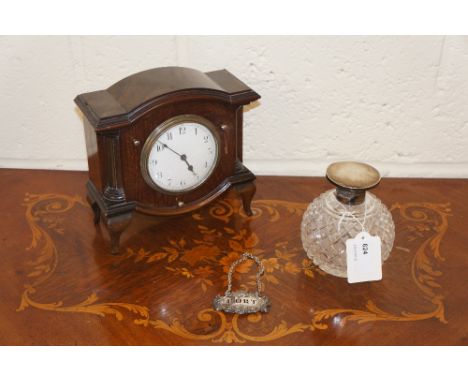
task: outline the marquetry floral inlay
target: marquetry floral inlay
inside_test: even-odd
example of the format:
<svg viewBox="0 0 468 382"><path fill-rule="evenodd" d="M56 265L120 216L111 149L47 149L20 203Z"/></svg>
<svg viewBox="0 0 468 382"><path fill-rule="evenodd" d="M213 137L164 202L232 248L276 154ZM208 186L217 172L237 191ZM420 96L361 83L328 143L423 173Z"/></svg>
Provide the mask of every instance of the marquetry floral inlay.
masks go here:
<svg viewBox="0 0 468 382"><path fill-rule="evenodd" d="M207 296L206 306L198 312L196 318L200 323L217 321L217 327L208 333L192 332L179 318L157 319L153 317L148 307L130 302L100 301L97 294L84 295L80 303L67 305L60 301L46 303L35 300L35 295L42 284L53 277L61 256L50 232L63 236L63 214L74 208L88 207L81 197L55 194L31 195L27 194L24 202L26 209L25 217L32 234L31 245L26 249L35 253L34 259L26 264L28 272L18 311L31 307L49 311L93 314L101 316L111 315L120 320L125 320L125 312L134 316L132 323L156 330L165 330L179 337L194 340L233 343L272 341L295 333L327 329L332 318L340 316L341 325L351 320L360 323L383 321L415 321L435 318L445 324L443 296L437 279L442 273L436 267L443 258L440 252L440 243L448 227L449 204L416 203L396 204L391 208L394 215L398 215L407 232L408 242L418 240L422 243L412 255L411 276L415 286L434 307L431 311L420 313L403 311L399 314L384 311L373 301L368 301L364 309L346 308L332 308L313 311L308 322L287 322L281 319L266 333L262 332L255 335L245 332L239 325L239 316L226 314L212 310L208 291L218 291L220 285L226 285L228 267L246 250L262 258L265 269L264 283L266 287L279 286L283 277L302 277L315 280L317 276L328 277L305 257L302 248L290 245L290 240L278 237L273 247L264 247L263 239L254 231L243 228L237 229L231 224L239 214L245 219L263 219L270 225L279 224L281 216L295 216L298 223L308 204L277 200L258 200L253 203L254 217L245 216L237 199L222 199L211 207L193 214L192 218L197 227L198 236L192 237L179 236L167 237L167 241L156 250L142 247L127 247L121 260L149 264L153 263L175 278L181 278L197 286L202 294ZM235 274L236 282L241 288L250 289L255 285L251 262L245 262L238 267ZM252 327L264 320L260 313L246 317Z"/></svg>

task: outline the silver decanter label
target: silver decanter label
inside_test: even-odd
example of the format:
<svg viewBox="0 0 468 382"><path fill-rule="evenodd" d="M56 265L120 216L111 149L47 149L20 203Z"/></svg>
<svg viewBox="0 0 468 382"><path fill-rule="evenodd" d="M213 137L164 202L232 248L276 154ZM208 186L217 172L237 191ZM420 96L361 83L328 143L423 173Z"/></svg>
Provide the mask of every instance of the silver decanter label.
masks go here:
<svg viewBox="0 0 468 382"><path fill-rule="evenodd" d="M265 296L260 296L255 293L241 292L234 292L229 295L220 295L216 296L213 302L214 308L219 311L223 311L227 313L231 313L246 314L260 312L268 312L270 305L269 299Z"/></svg>
<svg viewBox="0 0 468 382"><path fill-rule="evenodd" d="M264 268L260 260L255 256L249 253L244 253L241 258L232 263L228 273L228 288L224 295L219 295L214 298L213 305L215 310L231 313L246 314L260 312L268 312L271 304L267 296L261 294L261 283L260 279L264 272ZM240 263L249 259L254 260L259 269L256 276L257 287L257 291L253 293L241 291L232 292L232 276L235 269Z"/></svg>

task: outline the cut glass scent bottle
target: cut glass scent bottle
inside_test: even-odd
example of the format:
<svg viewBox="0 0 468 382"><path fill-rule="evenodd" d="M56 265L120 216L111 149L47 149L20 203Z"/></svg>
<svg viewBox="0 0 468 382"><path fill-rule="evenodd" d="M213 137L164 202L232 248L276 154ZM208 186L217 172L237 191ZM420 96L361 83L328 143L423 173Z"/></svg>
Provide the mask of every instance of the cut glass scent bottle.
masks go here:
<svg viewBox="0 0 468 382"><path fill-rule="evenodd" d="M303 246L309 258L321 269L327 273L340 277L347 277L346 248L346 240L355 238L358 233L366 231L373 236L379 236L381 240L381 250L382 264L389 256L393 245L395 234L395 228L391 214L385 205L374 195L366 191L378 185L381 178L379 172L373 167L365 163L353 162L337 162L330 165L327 169L326 175L329 181L335 185L336 189L329 190L316 198L308 207L303 216L301 227L301 235Z"/></svg>

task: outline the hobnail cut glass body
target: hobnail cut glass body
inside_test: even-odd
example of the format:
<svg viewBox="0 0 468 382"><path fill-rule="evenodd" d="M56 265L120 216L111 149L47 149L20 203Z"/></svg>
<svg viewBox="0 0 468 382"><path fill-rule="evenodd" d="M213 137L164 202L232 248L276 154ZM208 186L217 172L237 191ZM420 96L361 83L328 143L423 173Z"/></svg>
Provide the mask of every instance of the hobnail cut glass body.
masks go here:
<svg viewBox="0 0 468 382"><path fill-rule="evenodd" d="M346 252L346 240L353 238L363 229L359 222L364 223L366 231L375 236L379 236L381 240L381 248L382 264L389 256L394 242L395 232L394 222L388 208L375 196L367 191L364 203L353 205L346 205L337 200L334 188L322 194L311 202L304 214L301 226L301 235L303 246L309 258L321 269L327 273L340 277L347 277ZM354 218L348 214L353 213ZM365 223L364 222L364 214L366 214Z"/></svg>

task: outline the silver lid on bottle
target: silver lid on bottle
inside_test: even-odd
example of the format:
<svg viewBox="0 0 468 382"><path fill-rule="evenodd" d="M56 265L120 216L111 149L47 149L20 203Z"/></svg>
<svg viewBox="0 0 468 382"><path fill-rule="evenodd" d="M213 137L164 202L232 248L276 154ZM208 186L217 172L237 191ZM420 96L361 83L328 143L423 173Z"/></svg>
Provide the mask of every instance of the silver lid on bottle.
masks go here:
<svg viewBox="0 0 468 382"><path fill-rule="evenodd" d="M345 204L361 204L365 199L365 191L374 187L377 186L381 179L380 174L377 169L366 163L350 161L345 161L341 162L335 162L328 166L326 173L327 179L332 183L337 186L336 196L339 201Z"/></svg>

